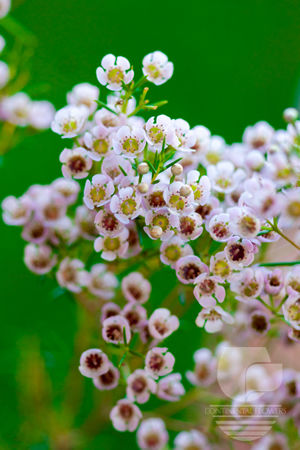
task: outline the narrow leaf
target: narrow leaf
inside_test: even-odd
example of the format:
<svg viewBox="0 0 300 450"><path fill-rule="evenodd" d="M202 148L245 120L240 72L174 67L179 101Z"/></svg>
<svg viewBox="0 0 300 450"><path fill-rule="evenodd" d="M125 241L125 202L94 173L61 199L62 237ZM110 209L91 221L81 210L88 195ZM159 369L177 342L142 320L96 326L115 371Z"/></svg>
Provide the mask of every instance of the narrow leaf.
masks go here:
<svg viewBox="0 0 300 450"><path fill-rule="evenodd" d="M119 165L120 166L118 166L121 171L122 172L124 176L128 176L125 170Z"/></svg>
<svg viewBox="0 0 300 450"><path fill-rule="evenodd" d="M126 347L128 345L127 342L126 329L127 328L123 327L123 340Z"/></svg>
<svg viewBox="0 0 300 450"><path fill-rule="evenodd" d="M118 115L118 113L112 109L103 102L99 100L95 100L95 101L98 105L103 107L112 113L116 115Z"/></svg>
<svg viewBox="0 0 300 450"><path fill-rule="evenodd" d="M126 357L128 352L126 351L122 357L119 363L118 367L120 368Z"/></svg>
<svg viewBox="0 0 300 450"><path fill-rule="evenodd" d="M173 161L173 162L168 164L168 165L163 168L163 169L167 169L171 167L183 159L184 158L178 158L177 160Z"/></svg>
<svg viewBox="0 0 300 450"><path fill-rule="evenodd" d="M156 170L153 166L151 162L149 160L145 160L145 162L147 162L149 166L151 171L154 173L156 172Z"/></svg>

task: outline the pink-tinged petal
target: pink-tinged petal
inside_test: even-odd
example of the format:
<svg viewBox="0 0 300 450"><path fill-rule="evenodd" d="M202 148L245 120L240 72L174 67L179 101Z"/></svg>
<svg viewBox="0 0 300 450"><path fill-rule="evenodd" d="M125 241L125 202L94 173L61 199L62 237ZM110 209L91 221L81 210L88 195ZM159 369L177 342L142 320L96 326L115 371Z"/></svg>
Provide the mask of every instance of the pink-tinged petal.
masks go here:
<svg viewBox="0 0 300 450"><path fill-rule="evenodd" d="M94 136L98 139L107 137L107 136L109 132L108 128L107 128L102 124L100 124L92 129L92 132Z"/></svg>
<svg viewBox="0 0 300 450"><path fill-rule="evenodd" d="M99 184L100 185L105 185L103 184L107 183L108 179L107 179L106 175L98 174L93 176L92 181L93 185Z"/></svg>
<svg viewBox="0 0 300 450"><path fill-rule="evenodd" d="M161 239L161 241L165 242L171 239L174 234L174 231L173 230L169 230L163 234L160 239Z"/></svg>
<svg viewBox="0 0 300 450"><path fill-rule="evenodd" d="M205 326L205 330L209 333L215 333L221 330L223 326L223 324L221 320L219 320L221 319L213 321L207 320Z"/></svg>
<svg viewBox="0 0 300 450"><path fill-rule="evenodd" d="M96 75L98 80L100 84L105 86L107 83L107 76L102 68L103 67L98 67L96 71Z"/></svg>
<svg viewBox="0 0 300 450"><path fill-rule="evenodd" d="M131 135L131 131L129 127L125 125L126 126L123 126L119 129L117 133L117 137L119 140L123 139L127 136L129 136Z"/></svg>
<svg viewBox="0 0 300 450"><path fill-rule="evenodd" d="M83 198L83 199L86 206L91 210L95 209L94 208L94 205L92 201L90 201L92 200L86 197Z"/></svg>
<svg viewBox="0 0 300 450"><path fill-rule="evenodd" d="M118 58L117 56L117 61L116 63L118 67L124 70L126 70L130 69L130 64L126 57L119 56Z"/></svg>
<svg viewBox="0 0 300 450"><path fill-rule="evenodd" d="M163 71L163 75L166 80L170 79L172 77L174 70L174 66L172 62L168 62L164 67Z"/></svg>
<svg viewBox="0 0 300 450"><path fill-rule="evenodd" d="M216 296L219 302L222 303L224 301L226 293L224 287L220 286L217 286L216 291Z"/></svg>
<svg viewBox="0 0 300 450"><path fill-rule="evenodd" d="M150 53L148 54L144 57L142 62L143 66L146 66L150 64L152 60L153 55L154 54Z"/></svg>
<svg viewBox="0 0 300 450"><path fill-rule="evenodd" d="M144 232L146 233L151 240L157 240L151 236L150 232L148 227L143 227Z"/></svg>
<svg viewBox="0 0 300 450"><path fill-rule="evenodd" d="M69 169L66 165L63 165L62 168L62 173L64 177L64 178L68 179L72 179L72 175Z"/></svg>
<svg viewBox="0 0 300 450"><path fill-rule="evenodd" d="M114 195L111 200L110 207L112 213L117 213L119 209L119 197L116 195Z"/></svg>
<svg viewBox="0 0 300 450"><path fill-rule="evenodd" d="M126 225L130 223L128 222L130 222L128 218L122 214L115 213L115 217L123 224Z"/></svg>
<svg viewBox="0 0 300 450"><path fill-rule="evenodd" d="M87 180L85 186L84 191L84 195L88 195L90 193L91 189L91 185L90 180Z"/></svg>
<svg viewBox="0 0 300 450"><path fill-rule="evenodd" d="M131 70L129 71L125 74L124 79L125 84L129 84L132 80L134 76L134 72L135 71Z"/></svg>
<svg viewBox="0 0 300 450"><path fill-rule="evenodd" d="M96 252L100 252L103 248L103 238L101 237L99 237L95 239L94 244L94 248Z"/></svg>
<svg viewBox="0 0 300 450"><path fill-rule="evenodd" d="M91 133L87 132L84 135L84 141L85 145L89 148L92 148L93 144L93 139Z"/></svg>
<svg viewBox="0 0 300 450"><path fill-rule="evenodd" d="M211 308L215 307L217 303L215 299L213 297L209 296L201 296L199 299L199 301L200 305L206 308Z"/></svg>
<svg viewBox="0 0 300 450"><path fill-rule="evenodd" d="M111 85L109 84L105 87L108 87L106 88L112 91L120 91L122 88L122 86L117 84Z"/></svg>
<svg viewBox="0 0 300 450"><path fill-rule="evenodd" d="M88 172L83 172L81 173L80 173L76 175L73 176L74 179L82 179L86 178L89 174Z"/></svg>
<svg viewBox="0 0 300 450"><path fill-rule="evenodd" d="M59 160L62 163L66 163L68 159L72 154L72 150L66 148L66 149L63 150L60 155Z"/></svg>
<svg viewBox="0 0 300 450"><path fill-rule="evenodd" d="M196 319L196 325L201 328L204 325L205 321L201 313L199 313Z"/></svg>
<svg viewBox="0 0 300 450"><path fill-rule="evenodd" d="M104 56L101 62L101 64L104 69L108 69L113 66L114 66L116 58L113 54L106 54L108 55Z"/></svg>
<svg viewBox="0 0 300 450"><path fill-rule="evenodd" d="M101 255L101 258L108 261L114 261L116 258L116 254L112 252L103 251Z"/></svg>

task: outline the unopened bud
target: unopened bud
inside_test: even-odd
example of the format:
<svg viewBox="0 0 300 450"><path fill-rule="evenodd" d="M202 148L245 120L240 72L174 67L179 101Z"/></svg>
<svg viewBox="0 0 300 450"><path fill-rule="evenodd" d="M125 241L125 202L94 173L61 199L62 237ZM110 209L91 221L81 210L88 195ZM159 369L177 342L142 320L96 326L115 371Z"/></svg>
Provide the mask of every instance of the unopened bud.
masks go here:
<svg viewBox="0 0 300 450"><path fill-rule="evenodd" d="M297 109L293 108L288 108L284 110L283 115L283 119L288 123L294 123L299 117L299 113Z"/></svg>
<svg viewBox="0 0 300 450"><path fill-rule="evenodd" d="M172 174L176 176L180 175L183 171L183 168L181 164L174 164L171 169Z"/></svg>
<svg viewBox="0 0 300 450"><path fill-rule="evenodd" d="M188 185L183 185L180 189L180 195L184 197L188 197L192 192L192 188Z"/></svg>
<svg viewBox="0 0 300 450"><path fill-rule="evenodd" d="M149 189L149 185L147 183L143 182L139 183L141 184L138 184L137 188L140 193L143 194L147 193Z"/></svg>
<svg viewBox="0 0 300 450"><path fill-rule="evenodd" d="M163 231L161 227L159 226L153 226L155 227L151 228L150 233L151 237L155 238L153 239L160 238L162 235Z"/></svg>
<svg viewBox="0 0 300 450"><path fill-rule="evenodd" d="M150 169L149 170L149 165L147 163L143 162L144 163L140 163L137 167L138 173L141 174L146 174L148 173Z"/></svg>

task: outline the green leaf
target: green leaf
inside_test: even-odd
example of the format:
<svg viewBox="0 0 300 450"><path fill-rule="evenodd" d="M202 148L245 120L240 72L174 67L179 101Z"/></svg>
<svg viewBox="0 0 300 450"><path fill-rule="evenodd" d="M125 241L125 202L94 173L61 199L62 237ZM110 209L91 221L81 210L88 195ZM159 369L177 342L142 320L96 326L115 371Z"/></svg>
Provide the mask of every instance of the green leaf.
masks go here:
<svg viewBox="0 0 300 450"><path fill-rule="evenodd" d="M126 351L123 355L119 363L118 367L120 368L126 357L128 352Z"/></svg>
<svg viewBox="0 0 300 450"><path fill-rule="evenodd" d="M116 115L118 115L118 113L106 105L106 104L99 100L94 100L98 105L103 107L112 113Z"/></svg>
<svg viewBox="0 0 300 450"><path fill-rule="evenodd" d="M134 333L133 338L131 340L129 347L131 349L133 348L138 338L138 333Z"/></svg>
<svg viewBox="0 0 300 450"><path fill-rule="evenodd" d="M183 159L184 158L178 158L178 159L169 164L163 168L164 170L169 168L171 167Z"/></svg>
<svg viewBox="0 0 300 450"><path fill-rule="evenodd" d="M126 329L127 328L123 327L123 340L126 347L128 345L127 342Z"/></svg>
<svg viewBox="0 0 300 450"><path fill-rule="evenodd" d="M128 176L128 175L124 169L119 165L120 166L118 166L121 171L122 172L124 176Z"/></svg>
<svg viewBox="0 0 300 450"><path fill-rule="evenodd" d="M144 161L147 162L150 168L151 172L153 172L153 175L156 171L156 170L153 166L151 162L147 159L147 160Z"/></svg>
<svg viewBox="0 0 300 450"><path fill-rule="evenodd" d="M144 355L134 350L130 349L129 352L134 355L137 356L138 356L144 359L145 357Z"/></svg>
<svg viewBox="0 0 300 450"><path fill-rule="evenodd" d="M152 185L157 184L161 181L158 179L155 180L151 183Z"/></svg>

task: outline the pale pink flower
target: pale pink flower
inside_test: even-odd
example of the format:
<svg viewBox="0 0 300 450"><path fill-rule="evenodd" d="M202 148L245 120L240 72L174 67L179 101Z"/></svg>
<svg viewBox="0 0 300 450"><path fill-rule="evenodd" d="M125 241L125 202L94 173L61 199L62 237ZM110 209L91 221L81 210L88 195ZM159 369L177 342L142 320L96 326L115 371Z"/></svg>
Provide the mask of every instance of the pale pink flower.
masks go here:
<svg viewBox="0 0 300 450"><path fill-rule="evenodd" d="M259 310L254 310L251 314L249 318L249 325L252 331L254 331L256 334L261 336L265 334L269 331L270 327L270 320L268 315L266 312Z"/></svg>
<svg viewBox="0 0 300 450"><path fill-rule="evenodd" d="M108 54L101 60L101 66L103 67L98 67L96 72L97 78L100 84L107 87L110 90L114 91L118 91L122 89L122 83L123 81L126 85L132 81L134 74L133 70L130 70L130 63L126 58L119 56L117 58L112 54Z"/></svg>
<svg viewBox="0 0 300 450"><path fill-rule="evenodd" d="M93 163L89 156L87 151L83 147L78 147L72 150L65 148L61 153L59 159L62 164L62 171L63 175L66 179L70 179L73 177L77 179L87 178L90 169L91 169Z"/></svg>
<svg viewBox="0 0 300 450"><path fill-rule="evenodd" d="M75 220L76 224L79 229L81 236L85 239L93 241L99 234L95 226L94 222L96 214L97 213L93 210L89 210L85 205L82 205L78 207L77 206L76 211Z"/></svg>
<svg viewBox="0 0 300 450"><path fill-rule="evenodd" d="M286 288L288 294L297 293L299 296L300 292L300 266L296 265L292 268L292 270L287 273L285 277L284 284Z"/></svg>
<svg viewBox="0 0 300 450"><path fill-rule="evenodd" d="M2 202L1 206L3 211L2 217L4 222L8 225L22 225L26 224L29 220L31 216L33 209L33 203L30 197L26 194L21 197L17 198L13 196L9 196L5 198Z"/></svg>
<svg viewBox="0 0 300 450"><path fill-rule="evenodd" d="M208 177L205 175L201 177L199 171L195 170L188 171L186 183L191 186L194 196L194 201L202 206L205 205L210 195L211 187L211 183Z"/></svg>
<svg viewBox="0 0 300 450"><path fill-rule="evenodd" d="M264 280L264 291L270 295L275 296L279 294L284 285L283 275L281 269L278 268L272 271L268 270L267 268L263 268Z"/></svg>
<svg viewBox="0 0 300 450"><path fill-rule="evenodd" d="M217 361L210 350L206 348L201 348L195 352L193 357L195 364L194 371L186 371L186 377L190 383L196 386L203 387L208 386L212 384L216 381L217 369Z"/></svg>
<svg viewBox="0 0 300 450"><path fill-rule="evenodd" d="M167 348L163 347L153 347L147 354L145 360L145 369L155 380L162 376L166 375L172 372L175 361L174 356L169 352Z"/></svg>
<svg viewBox="0 0 300 450"><path fill-rule="evenodd" d="M175 268L177 277L181 283L186 284L194 284L195 279L202 273L209 273L208 268L205 264L201 262L200 258L194 255L190 255L179 259L176 264Z"/></svg>
<svg viewBox="0 0 300 450"><path fill-rule="evenodd" d="M0 5L0 17L1 19L5 17L9 12L11 7L11 0L1 0Z"/></svg>
<svg viewBox="0 0 300 450"><path fill-rule="evenodd" d="M182 196L180 193L181 188L185 185L182 182L176 181L169 185L168 187L164 192L164 199L169 210L173 214L178 214L176 215L184 214L186 215L192 213L194 210L192 204L194 200L194 196L193 191L186 197Z"/></svg>
<svg viewBox="0 0 300 450"><path fill-rule="evenodd" d="M297 330L300 330L300 300L299 293L292 290L289 296L282 306L282 310L284 315L285 320L294 328Z"/></svg>
<svg viewBox="0 0 300 450"><path fill-rule="evenodd" d="M146 371L141 369L136 369L126 380L127 384L126 391L127 398L131 401L135 401L141 404L145 403L149 400L151 392L155 395L157 388L156 382L149 375Z"/></svg>
<svg viewBox="0 0 300 450"><path fill-rule="evenodd" d="M105 236L110 236L111 238L116 237L121 234L124 229L124 224L119 221L116 217L111 211L108 203L104 208L99 211L98 212L95 217L95 225L100 235Z"/></svg>
<svg viewBox="0 0 300 450"><path fill-rule="evenodd" d="M50 240L53 245L58 246L62 243L69 245L76 241L79 236L79 229L72 220L68 216L64 216L53 224L50 229Z"/></svg>
<svg viewBox="0 0 300 450"><path fill-rule="evenodd" d="M239 184L246 176L246 174L244 170L240 168L236 170L232 162L228 161L221 161L214 165L209 165L207 169L207 174L212 184L212 189L218 192L227 194L233 191L237 188Z"/></svg>
<svg viewBox="0 0 300 450"><path fill-rule="evenodd" d="M129 175L132 171L132 167L130 161L122 157L115 154L114 154L104 159L102 166L102 172L110 177L113 181L114 185L119 185L123 179L124 175L120 169L120 165L124 171Z"/></svg>
<svg viewBox="0 0 300 450"><path fill-rule="evenodd" d="M169 401L173 402L175 401L179 401L181 396L185 395L185 390L181 382L181 378L182 378L180 373L174 373L167 376L159 380L157 387L157 397Z"/></svg>
<svg viewBox="0 0 300 450"><path fill-rule="evenodd" d="M216 255L211 256L210 263L210 271L215 275L223 279L223 280L227 280L230 281L233 275L233 270L231 266L229 264L224 251L223 251L215 254Z"/></svg>
<svg viewBox="0 0 300 450"><path fill-rule="evenodd" d="M23 239L27 241L38 245L42 244L48 239L50 232L49 227L47 227L38 215L35 215L24 227L21 235Z"/></svg>
<svg viewBox="0 0 300 450"><path fill-rule="evenodd" d="M81 106L82 105L86 106L89 110L90 115L95 112L97 108L96 100L98 100L99 96L99 88L89 83L81 83L74 86L71 92L67 92L67 101L69 105Z"/></svg>
<svg viewBox="0 0 300 450"><path fill-rule="evenodd" d="M183 431L178 434L174 440L175 448L174 450L210 450L210 446L206 437L204 434L197 430L193 430L187 431Z"/></svg>
<svg viewBox="0 0 300 450"><path fill-rule="evenodd" d="M54 191L50 189L47 189L39 195L36 199L35 207L37 213L46 225L52 226L58 221L64 217L66 213L67 207L63 196Z"/></svg>
<svg viewBox="0 0 300 450"><path fill-rule="evenodd" d="M64 199L66 204L70 205L76 202L80 188L80 187L79 183L74 180L68 180L64 178L58 178L51 183L51 186L55 192L59 193Z"/></svg>
<svg viewBox="0 0 300 450"><path fill-rule="evenodd" d="M110 414L110 418L115 429L122 432L127 431L133 432L137 428L141 418L142 418L142 414L139 408L133 403L126 399L122 399L117 402L117 405L111 410Z"/></svg>
<svg viewBox="0 0 300 450"><path fill-rule="evenodd" d="M146 309L137 303L135 302L130 302L125 305L121 313L122 316L126 318L130 326L131 330L136 331L139 329L141 323L146 319L147 319L147 313Z"/></svg>
<svg viewBox="0 0 300 450"><path fill-rule="evenodd" d="M147 80L148 80L156 85L160 85L164 83L172 77L174 68L173 63L168 61L168 57L160 51L156 51L146 55L143 59L143 66L142 70L144 75L147 76Z"/></svg>
<svg viewBox="0 0 300 450"><path fill-rule="evenodd" d="M29 117L31 105L31 100L28 95L23 92L19 92L9 97L4 97L1 103L1 112L5 120L10 123L22 127L29 126Z"/></svg>
<svg viewBox="0 0 300 450"><path fill-rule="evenodd" d="M112 212L116 215L116 218L124 224L128 224L129 220L133 220L140 215L142 211L141 202L141 194L136 190L129 186L124 188L120 188L118 195L114 195L111 200L110 204L110 208Z"/></svg>
<svg viewBox="0 0 300 450"><path fill-rule="evenodd" d="M214 135L215 136L211 136L206 151L201 154L201 162L206 169L210 164L215 165L223 159L224 159L224 155L226 148L226 143L224 139L220 136Z"/></svg>
<svg viewBox="0 0 300 450"><path fill-rule="evenodd" d="M70 259L69 257L65 257L61 262L58 270L56 274L57 281L61 287L64 287L70 291L76 293L80 293L84 287L88 284L89 280L89 276L88 272L84 268L85 266L83 262L78 259Z"/></svg>
<svg viewBox="0 0 300 450"><path fill-rule="evenodd" d="M29 270L36 274L41 275L45 274L51 271L51 270L57 261L57 256L53 254L52 248L47 245L42 245L38 246L31 243L25 246L24 253L24 261Z"/></svg>
<svg viewBox="0 0 300 450"><path fill-rule="evenodd" d="M175 331L179 328L179 320L176 315L171 315L170 311L165 308L157 308L152 314L149 319L148 325L149 327L149 331L152 337L160 341L171 335Z"/></svg>
<svg viewBox="0 0 300 450"><path fill-rule="evenodd" d="M104 390L111 390L117 387L119 382L120 374L119 370L109 361L108 364L108 371L99 376L93 377L93 383L95 387L99 390L103 391Z"/></svg>
<svg viewBox="0 0 300 450"><path fill-rule="evenodd" d="M107 372L109 368L109 363L107 355L98 349L91 349L82 353L80 360L79 372L83 375L90 378L94 378L103 374Z"/></svg>
<svg viewBox="0 0 300 450"><path fill-rule="evenodd" d="M101 255L102 259L109 261L114 261L118 257L122 258L125 254L128 248L128 240L129 232L127 228L124 228L120 234L116 237L105 236L96 238L94 242L94 248L96 252L102 252Z"/></svg>
<svg viewBox="0 0 300 450"><path fill-rule="evenodd" d="M192 247L184 242L177 236L173 236L170 240L161 244L160 251L160 258L163 263L167 265L170 265L172 269L175 269L176 263L179 259L185 256L193 255L193 251Z"/></svg>
<svg viewBox="0 0 300 450"><path fill-rule="evenodd" d="M281 215L279 221L279 227L291 227L299 224L300 220L300 188L293 188L295 189L284 190L283 192L285 196L284 201L284 207Z"/></svg>
<svg viewBox="0 0 300 450"><path fill-rule="evenodd" d="M187 215L181 215L179 218L179 224L177 227L177 235L185 242L197 239L201 235L203 231L203 227L201 226L203 222L201 215L195 212L193 212Z"/></svg>
<svg viewBox="0 0 300 450"><path fill-rule="evenodd" d="M150 418L142 422L137 432L137 439L139 448L143 450L162 450L168 442L169 438L168 432L166 430L165 425L162 419L158 418Z"/></svg>
<svg viewBox="0 0 300 450"><path fill-rule="evenodd" d="M123 295L128 302L132 302L141 304L145 303L149 299L151 291L151 286L150 282L146 279L144 277L141 273L137 272L132 272L123 278L121 283L122 291Z"/></svg>
<svg viewBox="0 0 300 450"><path fill-rule="evenodd" d="M124 259L128 259L133 257L139 254L142 250L139 233L136 225L134 221L133 221L126 225L126 227L129 232L128 243L128 247L126 252L124 256L123 257Z"/></svg>
<svg viewBox="0 0 300 450"><path fill-rule="evenodd" d="M192 148L196 151L191 155L198 158L203 154L205 154L209 147L210 137L211 139L211 134L210 130L206 128L207 127L200 125L198 125L191 129L195 132L196 137L196 141L193 147Z"/></svg>
<svg viewBox="0 0 300 450"><path fill-rule="evenodd" d="M113 154L112 153L113 148L112 143L112 136L113 136L105 126L101 124L91 129L91 134L88 130L84 135L84 141L85 145L88 149L88 153L91 159L95 161L100 161L102 157L106 157Z"/></svg>
<svg viewBox="0 0 300 450"><path fill-rule="evenodd" d="M125 332L127 343L130 343L131 335L130 326L126 318L125 318L120 315L117 315L106 318L103 322L102 334L104 341L117 344L120 343L124 343L123 334L125 328Z"/></svg>
<svg viewBox="0 0 300 450"><path fill-rule="evenodd" d="M148 210L150 209L155 210L166 206L166 203L164 199L164 193L165 189L169 186L165 183L160 183L162 182L153 185L151 184L148 191L144 197L143 195L143 199L142 201L144 208Z"/></svg>
<svg viewBox="0 0 300 450"><path fill-rule="evenodd" d="M220 206L219 208L220 202L216 197L212 196L211 196L204 205L199 205L195 206L195 212L202 217L202 218L205 223L209 223L210 220L214 215L219 214L223 212L223 210Z"/></svg>
<svg viewBox="0 0 300 450"><path fill-rule="evenodd" d="M219 277L214 275L210 277L207 273L203 273L197 277L194 281L196 285L193 292L197 300L201 306L206 307L214 307L217 303L217 301L221 303L225 300L225 291L224 287L219 285L219 283L224 283L223 279Z"/></svg>
<svg viewBox="0 0 300 450"><path fill-rule="evenodd" d="M175 137L175 131L172 120L168 116L164 115L160 115L156 117L151 117L146 123L145 129L146 133L145 137L148 143L155 149L161 151L162 149L163 142L165 139L165 145L167 146L173 144Z"/></svg>
<svg viewBox="0 0 300 450"><path fill-rule="evenodd" d="M249 146L250 148L257 149L261 151L265 151L270 143L274 132L274 130L268 123L264 121L260 121L253 126L248 126L245 130L243 136L243 142Z"/></svg>
<svg viewBox="0 0 300 450"><path fill-rule="evenodd" d="M103 323L105 319L121 314L121 310L120 306L113 302L109 302L104 304L101 310L101 316L100 320L101 324Z"/></svg>
<svg viewBox="0 0 300 450"><path fill-rule="evenodd" d="M259 269L246 268L241 271L239 275L235 280L230 283L230 289L238 294L235 298L240 301L246 303L257 298L261 293L264 283L264 277L262 271Z"/></svg>
<svg viewBox="0 0 300 450"><path fill-rule="evenodd" d="M115 290L118 285L118 279L113 273L109 271L107 265L99 263L94 265L91 267L90 278L89 282L87 286L88 289L92 294L105 300L111 300L115 295Z"/></svg>
<svg viewBox="0 0 300 450"><path fill-rule="evenodd" d="M249 239L255 238L259 232L261 228L261 223L260 221L251 210L251 209L244 206L240 208L238 207L229 208L228 211L230 219L229 227L231 234L240 236L241 237Z"/></svg>
<svg viewBox="0 0 300 450"><path fill-rule="evenodd" d="M114 193L114 185L110 178L105 175L99 174L93 176L92 181L88 180L86 182L84 190L84 199L83 197L84 202L89 209L94 209L94 207L99 207L109 202L111 197Z"/></svg>
<svg viewBox="0 0 300 450"><path fill-rule="evenodd" d="M212 217L207 227L212 238L216 241L220 242L224 242L228 241L232 234L232 233L229 226L229 214L225 213L221 213Z"/></svg>
<svg viewBox="0 0 300 450"><path fill-rule="evenodd" d="M30 105L29 116L29 124L34 128L40 130L48 129L50 126L56 112L54 107L51 102L45 101L32 101Z"/></svg>
<svg viewBox="0 0 300 450"><path fill-rule="evenodd" d="M61 138L72 138L77 136L82 130L86 120L88 116L88 108L82 105L78 107L76 106L67 106L57 111L51 124L51 129L56 133L63 136Z"/></svg>
<svg viewBox="0 0 300 450"><path fill-rule="evenodd" d="M97 125L101 125L108 129L108 133L113 133L117 131L121 126L126 124L127 123L127 119L126 115L122 113L117 115L111 112L105 108L101 108L95 113L94 118L95 122ZM109 105L111 109L116 111L116 109L115 105L110 103Z"/></svg>
<svg viewBox="0 0 300 450"><path fill-rule="evenodd" d="M118 131L115 138L113 140L113 149L117 155L122 155L127 158L134 159L144 149L146 142L144 129L134 126L133 126L131 130L128 126L122 126Z"/></svg>
<svg viewBox="0 0 300 450"><path fill-rule="evenodd" d="M146 212L145 221L145 225L144 230L149 237L153 240L157 239L151 235L151 229L156 226L159 226L162 230L162 234L160 237L161 241L167 241L173 237L174 233L173 229L177 227L179 223L179 219L177 215L172 214L166 207L164 207L155 210L155 211L150 210Z"/></svg>
<svg viewBox="0 0 300 450"><path fill-rule="evenodd" d="M253 262L254 258L254 254L255 248L249 240L245 239L241 239L236 236L232 236L228 241L226 246L224 250L226 256L231 267L236 270L241 270L244 266L248 266Z"/></svg>
<svg viewBox="0 0 300 450"><path fill-rule="evenodd" d="M175 134L177 138L177 143L174 142L173 145L174 148L179 151L186 152L188 151L193 152L193 146L195 145L196 141L196 135L194 131L190 130L190 126L187 121L186 121L182 119L178 119L174 120L173 125L175 129Z"/></svg>
<svg viewBox="0 0 300 450"><path fill-rule="evenodd" d="M201 328L204 327L208 333L214 333L220 331L223 327L223 322L230 324L234 323L233 317L228 313L224 311L221 307L217 305L211 308L203 308L197 317L196 321L196 325Z"/></svg>
<svg viewBox="0 0 300 450"><path fill-rule="evenodd" d="M265 178L262 179L254 176L250 179L245 181L245 193L241 194L240 202L245 204L251 208L257 217L262 217L268 219L271 217L277 216L282 210L284 203L283 194L277 192L275 184L272 181Z"/></svg>

